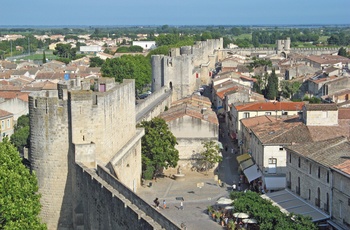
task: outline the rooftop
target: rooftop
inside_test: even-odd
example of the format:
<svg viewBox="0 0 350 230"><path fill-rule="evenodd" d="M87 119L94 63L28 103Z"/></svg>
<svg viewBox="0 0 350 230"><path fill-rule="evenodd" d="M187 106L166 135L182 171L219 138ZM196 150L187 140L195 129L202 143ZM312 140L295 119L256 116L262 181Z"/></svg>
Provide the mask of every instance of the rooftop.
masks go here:
<svg viewBox="0 0 350 230"><path fill-rule="evenodd" d="M301 110L304 104L304 102L255 102L253 103L248 103L248 104L233 106L235 107L237 111L279 111L283 110L286 111L297 111Z"/></svg>
<svg viewBox="0 0 350 230"><path fill-rule="evenodd" d="M350 156L350 143L347 138L342 136L327 140L315 142L311 142L297 145L292 145L285 148L288 149L316 162L317 162L327 167L337 166L345 162Z"/></svg>
<svg viewBox="0 0 350 230"><path fill-rule="evenodd" d="M336 104L334 103L330 103L328 104L305 104L305 107L307 111L334 111L338 110L338 108Z"/></svg>

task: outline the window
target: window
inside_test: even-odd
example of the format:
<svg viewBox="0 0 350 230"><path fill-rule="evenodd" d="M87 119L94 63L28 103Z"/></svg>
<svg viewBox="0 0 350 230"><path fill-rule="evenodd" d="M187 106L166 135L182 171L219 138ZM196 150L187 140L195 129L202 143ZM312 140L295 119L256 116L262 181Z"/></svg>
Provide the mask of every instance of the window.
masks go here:
<svg viewBox="0 0 350 230"><path fill-rule="evenodd" d="M277 173L277 158L269 158L268 161L268 173L272 173L273 174Z"/></svg>
<svg viewBox="0 0 350 230"><path fill-rule="evenodd" d="M318 167L318 178L320 178L320 167Z"/></svg>
<svg viewBox="0 0 350 230"><path fill-rule="evenodd" d="M322 111L321 119L322 118L327 118L328 116L328 111Z"/></svg>
<svg viewBox="0 0 350 230"><path fill-rule="evenodd" d="M308 199L311 200L311 189L309 189L308 192Z"/></svg>
<svg viewBox="0 0 350 230"><path fill-rule="evenodd" d="M271 112L265 112L265 115L271 115Z"/></svg>
<svg viewBox="0 0 350 230"><path fill-rule="evenodd" d="M329 171L327 171L327 183L329 183Z"/></svg>
<svg viewBox="0 0 350 230"><path fill-rule="evenodd" d="M283 151L285 149L283 147L279 147L279 151Z"/></svg>
<svg viewBox="0 0 350 230"><path fill-rule="evenodd" d="M250 117L249 112L245 112L243 115L244 118L249 118Z"/></svg>
<svg viewBox="0 0 350 230"><path fill-rule="evenodd" d="M300 157L299 156L298 161L298 166L300 169L301 163Z"/></svg>
<svg viewBox="0 0 350 230"><path fill-rule="evenodd" d="M1 129L4 130L5 128L5 121L2 121L1 124Z"/></svg>
<svg viewBox="0 0 350 230"><path fill-rule="evenodd" d="M282 111L282 115L288 115L288 112L284 111Z"/></svg>
<svg viewBox="0 0 350 230"><path fill-rule="evenodd" d="M312 170L312 166L310 162L309 167L309 174L311 174Z"/></svg>
<svg viewBox="0 0 350 230"><path fill-rule="evenodd" d="M292 159L291 153L289 153L289 163L291 163L291 157Z"/></svg>
<svg viewBox="0 0 350 230"><path fill-rule="evenodd" d="M7 128L10 128L11 124L11 122L9 118L7 121Z"/></svg>

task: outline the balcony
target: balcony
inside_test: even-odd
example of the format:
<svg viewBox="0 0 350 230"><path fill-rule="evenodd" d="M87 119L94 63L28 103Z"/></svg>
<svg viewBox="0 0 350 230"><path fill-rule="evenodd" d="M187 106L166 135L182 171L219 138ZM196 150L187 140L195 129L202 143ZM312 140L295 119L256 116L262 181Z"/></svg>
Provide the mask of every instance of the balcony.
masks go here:
<svg viewBox="0 0 350 230"><path fill-rule="evenodd" d="M300 196L300 187L296 186L296 194Z"/></svg>
<svg viewBox="0 0 350 230"><path fill-rule="evenodd" d="M315 206L320 207L320 200L317 198L315 198Z"/></svg>

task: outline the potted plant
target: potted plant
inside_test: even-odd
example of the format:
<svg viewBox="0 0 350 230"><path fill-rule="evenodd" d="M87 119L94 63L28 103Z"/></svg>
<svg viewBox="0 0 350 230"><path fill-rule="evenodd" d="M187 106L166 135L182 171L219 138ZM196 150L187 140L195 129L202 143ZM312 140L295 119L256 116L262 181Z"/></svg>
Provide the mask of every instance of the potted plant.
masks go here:
<svg viewBox="0 0 350 230"><path fill-rule="evenodd" d="M234 230L236 226L233 220L232 219L228 222L227 227L227 229L230 230Z"/></svg>
<svg viewBox="0 0 350 230"><path fill-rule="evenodd" d="M209 206L207 207L208 215L211 216L212 212L213 214L214 208L211 206Z"/></svg>
<svg viewBox="0 0 350 230"><path fill-rule="evenodd" d="M216 211L215 214L216 222L219 223L220 223L220 219L221 213L220 211Z"/></svg>

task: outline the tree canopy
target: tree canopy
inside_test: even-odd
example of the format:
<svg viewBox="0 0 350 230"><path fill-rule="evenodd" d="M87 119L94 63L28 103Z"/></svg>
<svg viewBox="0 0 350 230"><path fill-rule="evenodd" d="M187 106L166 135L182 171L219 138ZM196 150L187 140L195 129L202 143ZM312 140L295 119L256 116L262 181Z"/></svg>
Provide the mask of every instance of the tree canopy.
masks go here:
<svg viewBox="0 0 350 230"><path fill-rule="evenodd" d="M101 67L104 63L105 61L99 57L90 57L90 67Z"/></svg>
<svg viewBox="0 0 350 230"><path fill-rule="evenodd" d="M23 115L18 118L17 123L14 127L14 133L10 138L12 144L16 147L19 152L22 152L24 147L28 147L30 142L29 141L30 130L29 121L29 115L27 114L28 115Z"/></svg>
<svg viewBox="0 0 350 230"><path fill-rule="evenodd" d="M220 151L219 147L217 143L213 141L202 142L204 149L200 154L202 158L203 163L205 166L206 171L207 171L211 168L217 163L221 162L222 160L222 156L220 155Z"/></svg>
<svg viewBox="0 0 350 230"><path fill-rule="evenodd" d="M35 175L30 173L30 172L22 163L19 154L14 146L5 138L3 142L0 143L0 180L1 184L0 189L0 229L46 229L46 225L40 222L39 213L41 208L40 201L40 195L37 193L38 191L37 179Z"/></svg>
<svg viewBox="0 0 350 230"><path fill-rule="evenodd" d="M268 82L266 92L266 98L271 99L269 100L276 99L278 95L278 79L275 73L275 70L273 69L271 74L268 78Z"/></svg>
<svg viewBox="0 0 350 230"><path fill-rule="evenodd" d="M122 82L123 79L135 79L135 84L137 90L141 91L146 85L151 83L151 64L149 60L142 55L134 55L136 56L128 55L124 55L119 58L107 59L101 68L102 76L107 77L114 77L117 82Z"/></svg>
<svg viewBox="0 0 350 230"><path fill-rule="evenodd" d="M283 81L281 81L281 90L282 96L283 96L290 99L292 98L294 94L298 92L301 86L301 82L296 81L292 82L285 80Z"/></svg>
<svg viewBox="0 0 350 230"><path fill-rule="evenodd" d="M176 167L179 159L179 153L175 146L177 143L176 138L169 129L169 128L164 119L156 117L149 121L143 121L139 126L145 128L145 134L142 138L142 163L143 177L146 179L150 179L154 176L161 172L162 172L163 168Z"/></svg>
<svg viewBox="0 0 350 230"><path fill-rule="evenodd" d="M310 217L295 214L291 214L287 215L284 213L282 213L278 207L272 205L271 201L266 200L260 197L259 193L248 191L244 193L240 192L232 192L230 195L231 199L235 199L233 203L235 212L241 212L250 213L250 218L253 218L257 220L261 230L286 229L311 230L315 230L317 229L316 225L312 222Z"/></svg>

